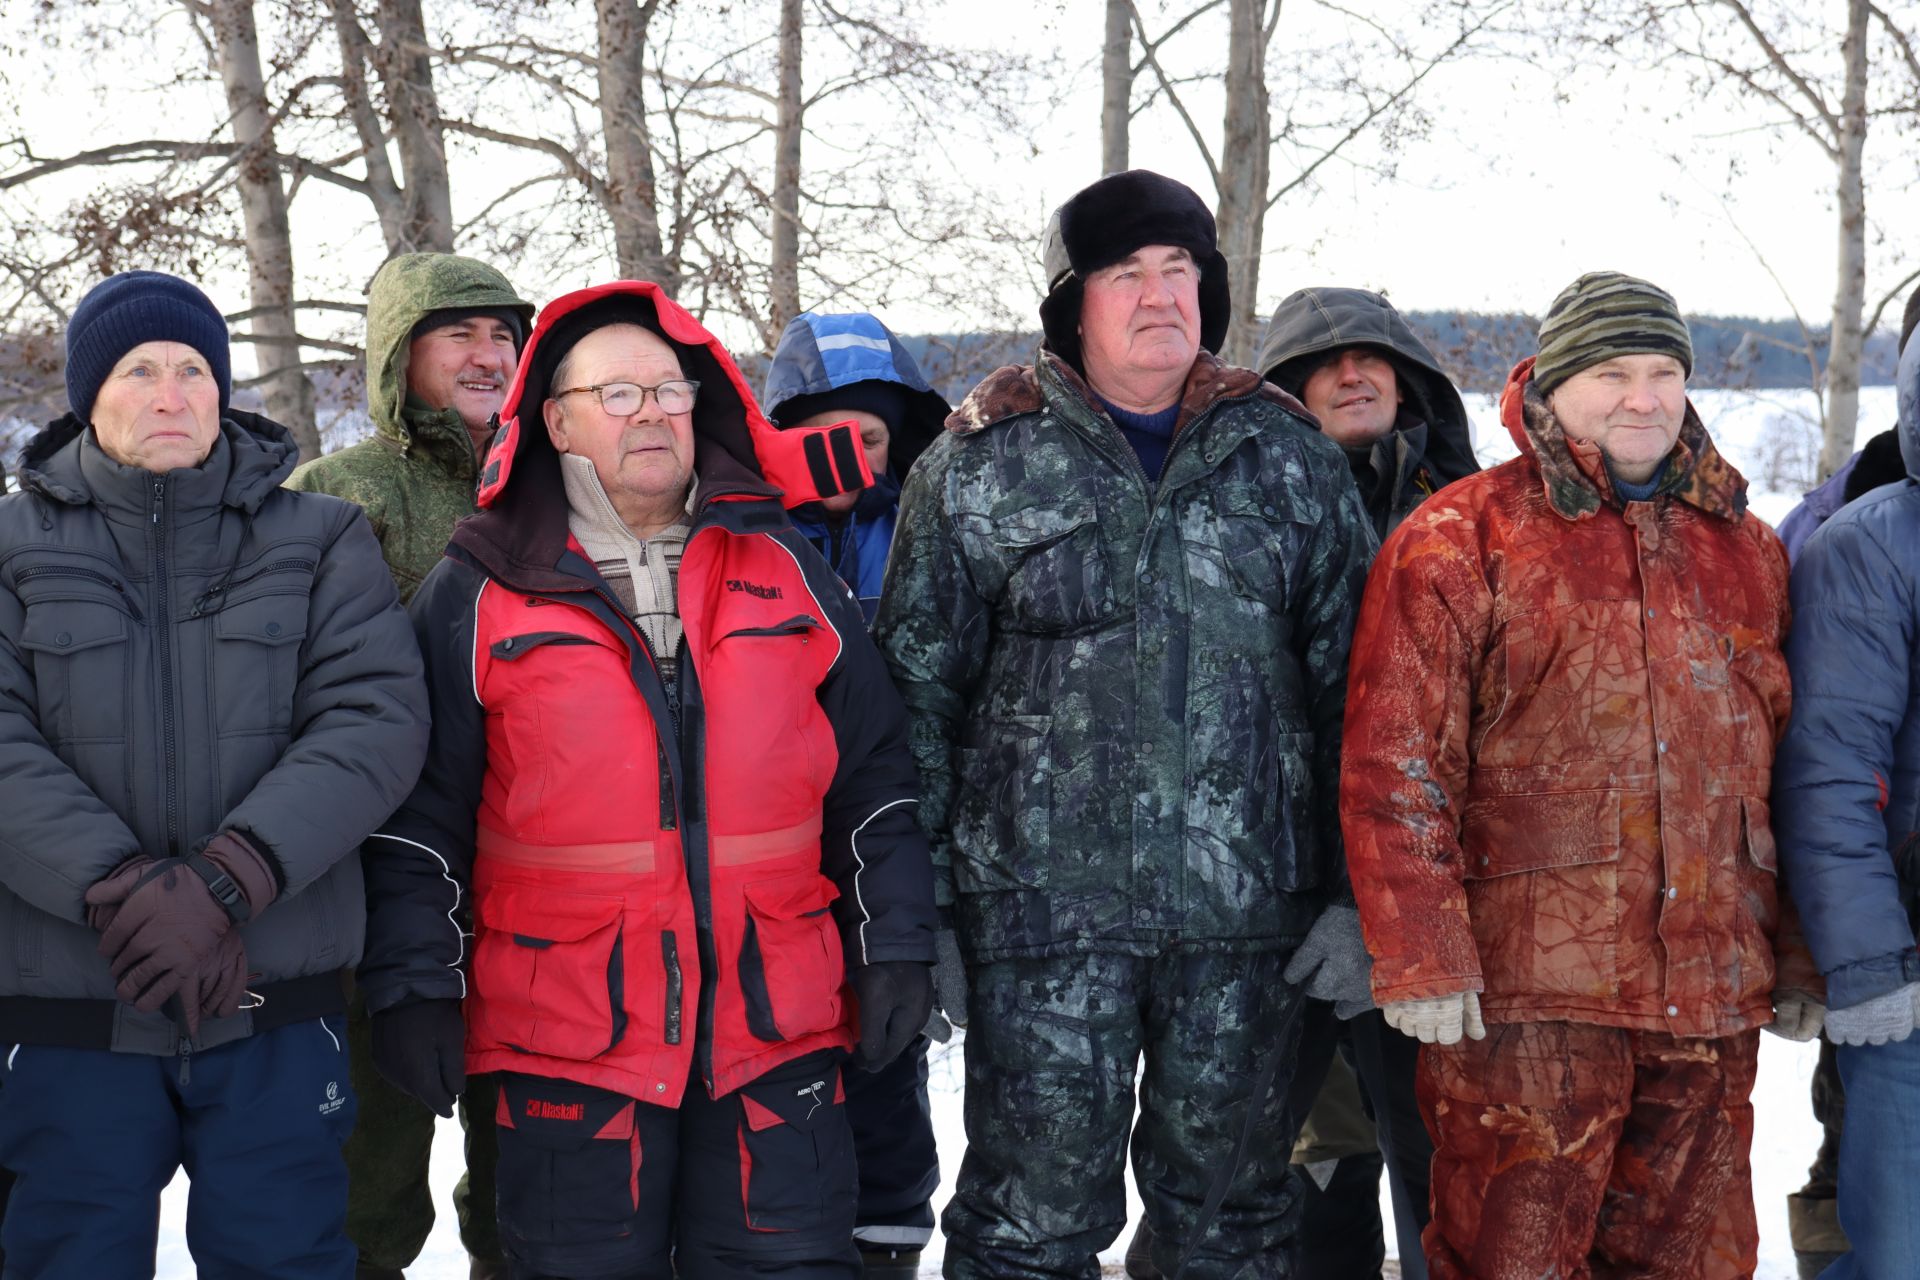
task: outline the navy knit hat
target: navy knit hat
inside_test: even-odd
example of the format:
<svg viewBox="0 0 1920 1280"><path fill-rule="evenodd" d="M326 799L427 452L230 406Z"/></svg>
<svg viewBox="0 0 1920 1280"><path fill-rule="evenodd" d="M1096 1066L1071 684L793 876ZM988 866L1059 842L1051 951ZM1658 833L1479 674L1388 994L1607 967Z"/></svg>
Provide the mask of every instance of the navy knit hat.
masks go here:
<svg viewBox="0 0 1920 1280"><path fill-rule="evenodd" d="M73 313L66 332L66 385L70 408L81 420L89 422L98 390L115 365L131 349L147 341L173 341L189 346L206 359L219 388L219 409L223 418L229 406L231 387L228 327L222 315L198 287L179 277L153 271L129 271L110 276L87 293Z"/></svg>

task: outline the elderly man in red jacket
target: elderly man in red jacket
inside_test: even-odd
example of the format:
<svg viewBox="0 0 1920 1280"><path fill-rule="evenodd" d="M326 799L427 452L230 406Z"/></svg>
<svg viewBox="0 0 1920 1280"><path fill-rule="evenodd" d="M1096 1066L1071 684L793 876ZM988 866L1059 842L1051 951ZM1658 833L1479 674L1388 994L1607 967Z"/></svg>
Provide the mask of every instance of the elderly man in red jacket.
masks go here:
<svg viewBox="0 0 1920 1280"><path fill-rule="evenodd" d="M1435 1145L1433 1219L1423 1238L1434 1280L1614 1274L1719 1280L1752 1275L1758 1248L1748 1159L1759 1028L1774 1023L1800 1039L1818 1032L1817 978L1799 947L1797 972L1776 970L1782 917L1767 799L1774 748L1788 718L1786 556L1776 536L1746 511L1745 482L1715 450L1684 392L1693 354L1684 320L1665 291L1618 273L1591 273L1557 297L1540 331L1540 354L1515 369L1501 404L1521 456L1452 485L1426 502L1385 542L1369 582L1352 651L1342 776L1342 831L1386 1021L1423 1041L1416 1091Z"/></svg>
<svg viewBox="0 0 1920 1280"><path fill-rule="evenodd" d="M502 1240L516 1276L849 1279L860 1274L852 1236L855 1172L840 1073L844 1057L877 1068L903 1049L930 1012L934 917L930 857L911 813L916 791L903 711L856 604L783 510L866 479L834 468L861 468L849 425L779 434L766 423L722 346L652 284L624 283L569 294L546 307L530 340L481 479L477 505L411 606L429 670L435 740L420 787L367 851L372 941L362 975L372 1013L375 1059L399 1085L445 1113L465 1070L500 1072L498 1205ZM470 958L457 921L471 892L474 926Z"/></svg>

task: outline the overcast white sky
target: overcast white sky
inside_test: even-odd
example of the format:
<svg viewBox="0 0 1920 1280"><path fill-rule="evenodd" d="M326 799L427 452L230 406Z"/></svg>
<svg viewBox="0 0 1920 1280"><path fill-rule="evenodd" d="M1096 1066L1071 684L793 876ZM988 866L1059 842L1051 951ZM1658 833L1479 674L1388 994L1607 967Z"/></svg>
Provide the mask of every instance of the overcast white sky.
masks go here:
<svg viewBox="0 0 1920 1280"><path fill-rule="evenodd" d="M1831 167L1805 137L1767 132L1765 115L1737 99L1697 106L1676 73L1654 68L1608 76L1593 71L1558 85L1526 57L1456 63L1433 74L1419 92L1434 125L1431 135L1404 150L1391 185L1348 167L1328 166L1314 189L1291 196L1270 218L1259 294L1262 311L1303 284L1358 284L1387 290L1402 307L1541 310L1561 286L1586 269L1615 268L1641 274L1669 288L1688 311L1787 316L1791 299L1813 323L1823 323L1832 299L1836 254ZM1065 103L1037 133L1037 155L1009 155L924 138L923 154L959 182L988 183L1038 228L1051 208L1097 174L1099 0L944 0L923 7L929 30L957 41L1021 41L1028 49L1058 49L1068 68ZM126 134L103 123L92 98L39 90L39 85L84 86L95 68L36 57L8 68L23 132L48 154ZM1920 195L1870 189L1870 297L1919 264ZM1212 198L1205 167L1174 114L1162 108L1135 120L1133 162L1180 177ZM327 264L373 270L381 253L375 228L345 234L338 221L307 212L331 198L308 184L295 214L327 232ZM947 329L968 319L901 305L887 317L905 329ZM524 290L546 295L587 281L544 278L540 263L506 264ZM1345 22L1303 0L1289 1L1280 39L1301 26ZM1390 24L1414 8L1409 0L1359 0L1367 12ZM1221 111L1217 95L1195 99L1200 123L1217 136ZM1869 172L1902 142L1885 132L1868 140ZM365 222L365 203L338 196L344 218ZM222 303L240 306L245 281L211 282L236 294ZM28 0L0 0L18 15Z"/></svg>

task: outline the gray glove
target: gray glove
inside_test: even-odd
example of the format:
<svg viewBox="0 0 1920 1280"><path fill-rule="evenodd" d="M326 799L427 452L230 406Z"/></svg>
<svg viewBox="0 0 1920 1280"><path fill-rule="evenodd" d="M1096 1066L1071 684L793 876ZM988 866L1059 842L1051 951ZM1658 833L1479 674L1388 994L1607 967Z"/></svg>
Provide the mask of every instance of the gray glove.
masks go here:
<svg viewBox="0 0 1920 1280"><path fill-rule="evenodd" d="M955 932L950 926L936 929L936 961L932 972L936 1006L953 1026L965 1028L967 1024L968 983Z"/></svg>
<svg viewBox="0 0 1920 1280"><path fill-rule="evenodd" d="M1776 991L1773 998L1775 1013L1774 1021L1762 1029L1794 1042L1807 1042L1817 1039L1820 1035L1826 1010L1822 1003L1800 991Z"/></svg>
<svg viewBox="0 0 1920 1280"><path fill-rule="evenodd" d="M1332 1003L1336 1017L1348 1020L1375 1007L1370 986L1371 958L1365 948L1357 908L1337 904L1324 909L1289 962L1284 975L1288 983L1305 988L1307 996Z"/></svg>
<svg viewBox="0 0 1920 1280"><path fill-rule="evenodd" d="M1837 1045L1878 1045L1905 1040L1915 1030L1915 1004L1920 998L1920 983L1909 983L1899 989L1843 1009L1828 1009L1825 1021L1826 1036Z"/></svg>

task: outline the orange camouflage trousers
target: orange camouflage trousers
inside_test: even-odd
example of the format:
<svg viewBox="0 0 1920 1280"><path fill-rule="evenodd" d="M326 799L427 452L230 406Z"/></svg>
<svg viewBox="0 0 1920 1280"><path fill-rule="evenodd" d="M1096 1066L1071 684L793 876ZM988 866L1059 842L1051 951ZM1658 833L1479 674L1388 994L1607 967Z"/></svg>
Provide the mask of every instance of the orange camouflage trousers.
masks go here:
<svg viewBox="0 0 1920 1280"><path fill-rule="evenodd" d="M1744 1280L1757 1266L1758 1236L1751 1185L1752 1091L1757 1069L1759 1031L1706 1040L1563 1022L1493 1024L1484 1041L1422 1046L1416 1080L1418 1103L1435 1145L1431 1179L1433 1215L1422 1239L1432 1280Z"/></svg>

